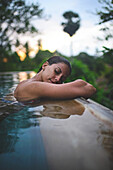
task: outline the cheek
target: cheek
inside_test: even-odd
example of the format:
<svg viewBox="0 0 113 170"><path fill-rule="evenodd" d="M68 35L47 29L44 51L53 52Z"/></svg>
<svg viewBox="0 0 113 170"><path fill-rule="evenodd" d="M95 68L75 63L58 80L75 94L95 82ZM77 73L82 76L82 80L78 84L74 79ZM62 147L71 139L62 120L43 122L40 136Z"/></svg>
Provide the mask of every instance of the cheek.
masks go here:
<svg viewBox="0 0 113 170"><path fill-rule="evenodd" d="M49 79L50 76L51 78L51 70L48 69L44 71L43 74L43 79L45 80Z"/></svg>
<svg viewBox="0 0 113 170"><path fill-rule="evenodd" d="M52 75L52 78L55 74L53 69L51 68L49 68L47 72L47 76L51 77Z"/></svg>
<svg viewBox="0 0 113 170"><path fill-rule="evenodd" d="M48 80L50 78L54 78L55 76L54 68L52 67L46 67L43 73L43 78L44 80Z"/></svg>

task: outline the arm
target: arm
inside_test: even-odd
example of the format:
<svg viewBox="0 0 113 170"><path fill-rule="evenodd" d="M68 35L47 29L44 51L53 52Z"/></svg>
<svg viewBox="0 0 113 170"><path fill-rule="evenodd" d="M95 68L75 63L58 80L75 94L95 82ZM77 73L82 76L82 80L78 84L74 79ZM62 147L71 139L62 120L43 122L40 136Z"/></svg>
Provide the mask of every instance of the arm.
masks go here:
<svg viewBox="0 0 113 170"><path fill-rule="evenodd" d="M40 90L41 88L43 92L40 91L39 96L43 98L49 98L47 97L54 99L73 99L77 97L81 97L88 98L92 96L96 91L96 89L90 84L82 80L78 80L68 83L58 85L56 84L52 85L54 84L49 84L51 86L46 88L44 87L42 87L44 86L40 84ZM49 85L47 84L46 84L47 87Z"/></svg>
<svg viewBox="0 0 113 170"><path fill-rule="evenodd" d="M55 84L43 82L39 82L35 81L28 83L26 83L16 89L14 96L18 99L16 100L29 100L37 98L42 99L40 98L53 99L72 99L78 97L82 97L87 98L94 94L96 91L96 89L90 84L82 80L77 80L69 83L59 84Z"/></svg>

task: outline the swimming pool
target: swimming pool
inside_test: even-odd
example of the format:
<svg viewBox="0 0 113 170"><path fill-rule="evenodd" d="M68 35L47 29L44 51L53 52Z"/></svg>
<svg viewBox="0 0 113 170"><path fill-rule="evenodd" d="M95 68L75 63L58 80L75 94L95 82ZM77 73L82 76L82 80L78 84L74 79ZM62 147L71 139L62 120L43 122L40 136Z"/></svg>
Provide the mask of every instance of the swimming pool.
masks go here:
<svg viewBox="0 0 113 170"><path fill-rule="evenodd" d="M0 170L57 170L113 170L113 111L110 110L96 103L91 100L85 101L82 99L71 100L61 101L45 101L41 103L35 103L31 105L24 105L18 102L13 98L12 93L19 82L31 77L36 73L32 72L12 72L8 73L0 73L0 139Z"/></svg>

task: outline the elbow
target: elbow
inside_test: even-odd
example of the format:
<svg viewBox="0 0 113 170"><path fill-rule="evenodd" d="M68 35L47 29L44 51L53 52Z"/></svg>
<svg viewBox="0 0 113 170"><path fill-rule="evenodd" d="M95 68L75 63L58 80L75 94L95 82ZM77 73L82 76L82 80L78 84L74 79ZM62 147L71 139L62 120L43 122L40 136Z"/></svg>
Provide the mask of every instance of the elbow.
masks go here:
<svg viewBox="0 0 113 170"><path fill-rule="evenodd" d="M96 91L97 91L95 87L93 87L94 89L94 93L96 93Z"/></svg>
<svg viewBox="0 0 113 170"><path fill-rule="evenodd" d="M96 89L92 84L91 87L92 94L95 94L96 93Z"/></svg>
<svg viewBox="0 0 113 170"><path fill-rule="evenodd" d="M84 91L85 89L84 94L85 95L81 96L87 99L89 98L96 93L96 88L92 85L88 83L85 88Z"/></svg>
<svg viewBox="0 0 113 170"><path fill-rule="evenodd" d="M80 79L76 80L79 82L79 86L81 86L85 88L85 92L88 94L89 92L89 96L91 96L96 93L96 88L92 85L91 84L86 82L86 81Z"/></svg>
<svg viewBox="0 0 113 170"><path fill-rule="evenodd" d="M96 89L93 85L89 84L89 96L87 97L90 97L96 93Z"/></svg>

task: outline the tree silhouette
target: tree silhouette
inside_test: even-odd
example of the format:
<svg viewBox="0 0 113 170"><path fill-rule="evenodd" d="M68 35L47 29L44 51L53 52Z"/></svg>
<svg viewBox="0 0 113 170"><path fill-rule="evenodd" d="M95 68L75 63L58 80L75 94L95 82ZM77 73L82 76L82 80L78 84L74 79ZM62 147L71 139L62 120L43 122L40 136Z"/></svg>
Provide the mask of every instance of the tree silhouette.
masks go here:
<svg viewBox="0 0 113 170"><path fill-rule="evenodd" d="M64 28L63 27L63 31L69 34L70 36L70 37L74 35L79 28L80 26L80 18L78 14L71 11L68 11L64 13L63 16L67 21L68 22L62 22L61 24Z"/></svg>
<svg viewBox="0 0 113 170"><path fill-rule="evenodd" d="M68 11L64 13L63 16L67 21L68 22L62 22L61 24L64 28L63 27L63 31L69 34L71 38L73 36L79 28L80 26L80 18L78 14L71 11ZM71 53L71 57L73 55L72 52L73 51L72 48L72 39L71 41L71 46L70 44Z"/></svg>

